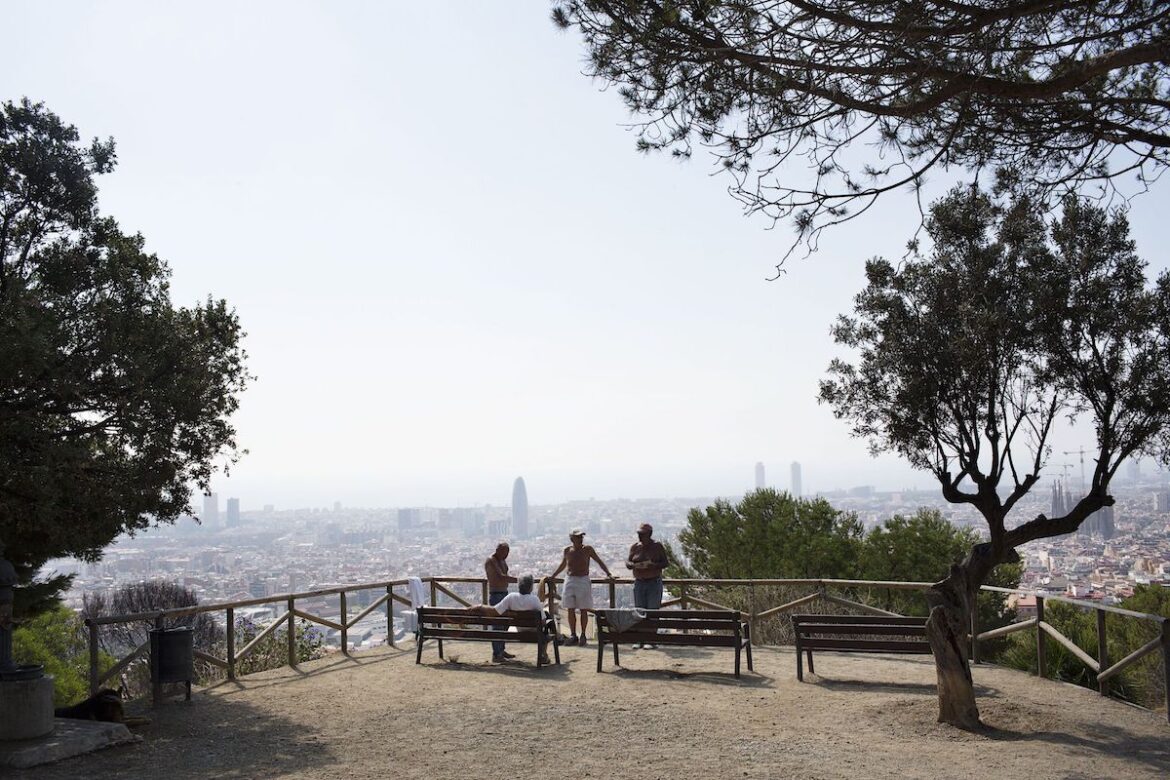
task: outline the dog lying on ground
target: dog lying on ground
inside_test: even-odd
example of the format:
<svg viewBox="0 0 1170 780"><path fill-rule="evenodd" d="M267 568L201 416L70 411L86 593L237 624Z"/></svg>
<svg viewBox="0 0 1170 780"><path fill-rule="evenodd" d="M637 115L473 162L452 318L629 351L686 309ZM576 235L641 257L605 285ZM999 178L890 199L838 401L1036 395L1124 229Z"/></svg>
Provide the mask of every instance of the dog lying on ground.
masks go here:
<svg viewBox="0 0 1170 780"><path fill-rule="evenodd" d="M55 716L61 718L120 723L130 726L143 725L150 722L148 718L125 715L123 706L125 688L113 689L107 688L100 690L88 698L76 704L55 710Z"/></svg>

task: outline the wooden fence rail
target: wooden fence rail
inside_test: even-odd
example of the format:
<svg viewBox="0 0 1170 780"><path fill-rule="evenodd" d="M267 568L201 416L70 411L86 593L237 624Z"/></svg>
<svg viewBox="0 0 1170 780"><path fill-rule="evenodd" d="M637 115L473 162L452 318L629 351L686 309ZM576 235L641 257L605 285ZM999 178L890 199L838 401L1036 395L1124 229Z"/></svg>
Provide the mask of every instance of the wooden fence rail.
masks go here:
<svg viewBox="0 0 1170 780"><path fill-rule="evenodd" d="M87 619L90 657L89 684L92 693L148 652L149 642L142 644L102 672L99 667L100 627L116 623L147 622L161 628L168 620L203 613L224 612L226 620L226 658L221 658L198 648L194 657L226 670L228 679L235 679L240 661L282 626L286 628L289 666L297 665L295 623L299 619L340 632L343 652L349 654L348 631L379 608L385 607L388 645L394 646L393 603L411 607L407 579L396 579L150 612ZM1055 641L1096 674L1101 695L1109 694L1109 680L1147 655L1161 650L1166 680L1167 718L1170 722L1170 618L1025 590L983 586L982 591L1007 595L1030 595L1036 598L1037 616L980 633L973 614L969 635L971 661L980 662L979 643L1029 629L1035 629L1038 676L1047 676L1047 638ZM869 589L925 591L932 583L858 580L811 579L720 579L666 579L663 584L674 593L664 596L663 607L731 609L695 593L710 588L747 587L750 607L744 611L756 637L755 622L789 613L817 599L870 614L895 615L883 609L829 593L829 589ZM1053 601L1096 612L1097 655L1096 659L1044 619L1045 601ZM1107 614L1155 623L1160 629L1158 636L1110 666L1105 632ZM488 586L483 577L422 577L431 606L439 606L442 599L452 606L467 606L471 603L451 586L473 584L479 587L481 602L487 602ZM236 649L235 613L241 608L282 603L285 609L242 648ZM759 588L807 586L811 592L775 606L761 608L756 597ZM339 596L340 618L334 621L297 608L297 601L333 595ZM366 590L386 591L352 618L348 613L348 594ZM634 583L628 578L594 578L592 584L606 586L608 607L618 606L617 587ZM564 579L548 580L547 604L552 610L561 599L557 589Z"/></svg>

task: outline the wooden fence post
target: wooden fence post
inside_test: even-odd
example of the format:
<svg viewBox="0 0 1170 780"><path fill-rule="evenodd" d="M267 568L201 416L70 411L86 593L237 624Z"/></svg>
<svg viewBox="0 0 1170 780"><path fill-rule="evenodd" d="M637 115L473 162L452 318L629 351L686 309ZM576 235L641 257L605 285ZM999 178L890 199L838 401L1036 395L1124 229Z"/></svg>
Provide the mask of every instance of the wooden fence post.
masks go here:
<svg viewBox="0 0 1170 780"><path fill-rule="evenodd" d="M481 604L488 604L490 599L489 588L488 583L486 579L481 582L481 591L482 597Z"/></svg>
<svg viewBox="0 0 1170 780"><path fill-rule="evenodd" d="M1164 679L1167 708L1167 721L1170 722L1170 620L1163 619L1162 624L1161 640L1164 668Z"/></svg>
<svg viewBox="0 0 1170 780"><path fill-rule="evenodd" d="M608 583L609 608L616 608L616 584L612 579Z"/></svg>
<svg viewBox="0 0 1170 780"><path fill-rule="evenodd" d="M341 648L344 655L349 655L348 632L348 617L347 600L346 591L339 592L340 618L339 622L341 626L340 633Z"/></svg>
<svg viewBox="0 0 1170 780"><path fill-rule="evenodd" d="M1041 624L1045 620L1044 597L1036 595L1037 617L1036 633L1037 651L1037 675L1043 678L1047 676L1045 632Z"/></svg>
<svg viewBox="0 0 1170 780"><path fill-rule="evenodd" d="M680 608L684 610L688 609L688 596L687 585L684 583L680 585ZM690 629L684 626L683 633L686 634L690 632Z"/></svg>
<svg viewBox="0 0 1170 780"><path fill-rule="evenodd" d="M235 627L234 608L229 606L226 610L226 648L227 676L228 680L233 681L236 679L235 661Z"/></svg>
<svg viewBox="0 0 1170 780"><path fill-rule="evenodd" d="M396 647L395 636L393 621L393 608L394 604L393 593L393 585L390 584L386 586L387 602L386 600L387 617L387 630L388 644L392 647Z"/></svg>
<svg viewBox="0 0 1170 780"><path fill-rule="evenodd" d="M288 656L288 665L294 668L297 664L296 641L296 628L294 611L295 607L295 597L289 596L287 605L288 610L287 646Z"/></svg>
<svg viewBox="0 0 1170 780"><path fill-rule="evenodd" d="M1104 670L1109 667L1108 653L1106 615L1105 610L1097 609L1096 612L1097 633L1098 637L1098 670ZM1109 680L1099 681L1099 690L1102 695L1108 695L1109 684Z"/></svg>
<svg viewBox="0 0 1170 780"><path fill-rule="evenodd" d="M970 612L970 657L971 663L976 664L980 663L978 643L978 593L976 591Z"/></svg>
<svg viewBox="0 0 1170 780"><path fill-rule="evenodd" d="M433 607L437 606L437 590L435 581L432 579L429 584L430 584L430 598L431 606Z"/></svg>
<svg viewBox="0 0 1170 780"><path fill-rule="evenodd" d="M99 663L99 653L98 638L99 626L88 619L87 622L89 629L89 683L91 695L96 694L99 689L99 680L100 676Z"/></svg>
<svg viewBox="0 0 1170 780"><path fill-rule="evenodd" d="M151 651L151 656L148 664L151 670L152 682L152 697L153 705L157 707L162 703L162 684L154 681L158 676L154 666L156 659ZM155 617L154 626L155 630L161 630L164 626L164 617L160 614ZM153 651L155 648L153 646L149 649Z"/></svg>

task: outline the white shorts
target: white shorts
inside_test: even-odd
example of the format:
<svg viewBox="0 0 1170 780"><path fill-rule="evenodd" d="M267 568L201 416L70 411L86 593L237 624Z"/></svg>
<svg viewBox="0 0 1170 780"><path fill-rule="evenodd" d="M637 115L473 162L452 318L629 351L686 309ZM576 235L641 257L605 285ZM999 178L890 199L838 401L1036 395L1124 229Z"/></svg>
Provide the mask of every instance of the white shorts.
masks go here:
<svg viewBox="0 0 1170 780"><path fill-rule="evenodd" d="M567 609L593 609L592 587L589 576L567 576L563 589L562 606Z"/></svg>

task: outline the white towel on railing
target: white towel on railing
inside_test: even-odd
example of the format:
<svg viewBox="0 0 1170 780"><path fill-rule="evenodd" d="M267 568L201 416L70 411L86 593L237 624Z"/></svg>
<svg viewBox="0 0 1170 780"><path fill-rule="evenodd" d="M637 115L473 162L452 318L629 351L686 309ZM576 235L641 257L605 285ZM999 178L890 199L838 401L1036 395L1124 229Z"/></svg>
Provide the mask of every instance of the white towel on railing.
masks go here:
<svg viewBox="0 0 1170 780"><path fill-rule="evenodd" d="M409 594L411 599L412 607L416 609L421 606L427 606L427 592L420 577L409 577L407 581Z"/></svg>

